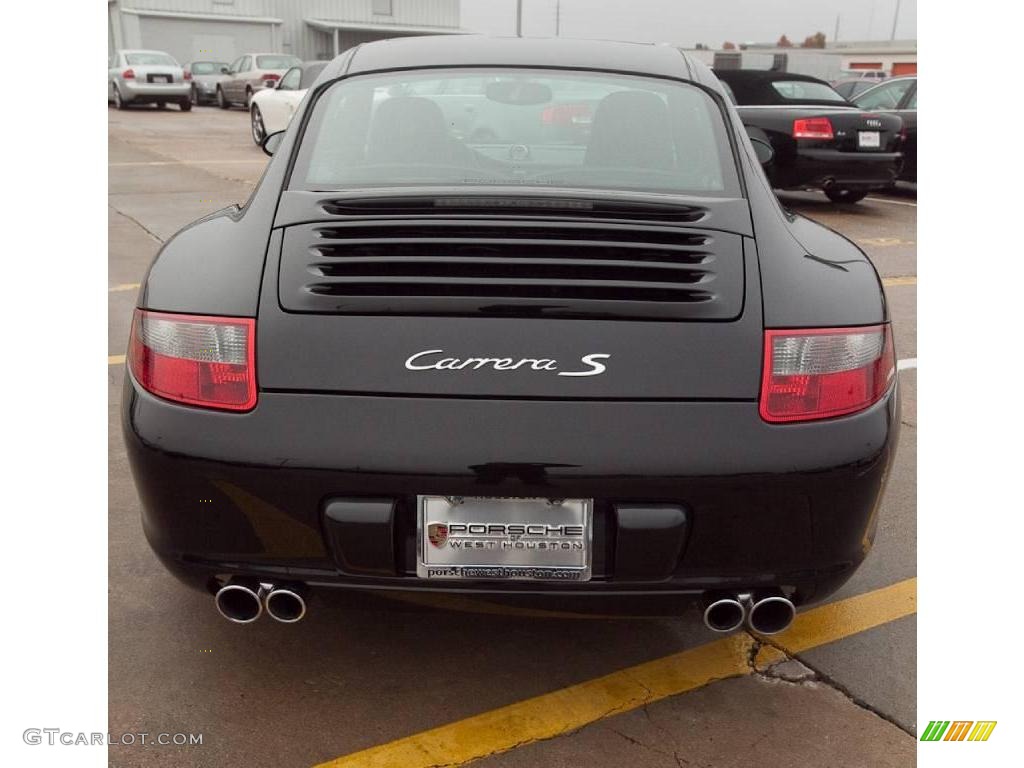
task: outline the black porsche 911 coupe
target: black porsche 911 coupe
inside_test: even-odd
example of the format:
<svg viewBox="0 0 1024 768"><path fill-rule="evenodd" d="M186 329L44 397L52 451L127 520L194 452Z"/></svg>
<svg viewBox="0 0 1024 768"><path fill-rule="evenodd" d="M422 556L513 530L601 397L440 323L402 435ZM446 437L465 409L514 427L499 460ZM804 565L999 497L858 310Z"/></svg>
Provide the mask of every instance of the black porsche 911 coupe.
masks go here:
<svg viewBox="0 0 1024 768"><path fill-rule="evenodd" d="M720 83L706 67L669 46L457 36L371 42L344 53L325 68L285 133L267 137L272 159L250 201L195 221L163 246L142 286L133 322L123 403L123 424L148 540L165 565L186 583L214 593L217 609L233 622L301 620L311 593L332 588L529 595L538 600L686 595L704 602L704 621L712 630L782 631L799 605L830 595L853 573L871 548L899 425L893 342L883 289L871 263L854 244L824 227L781 210L759 164L771 151L747 136ZM473 99L492 131L478 142L469 127L454 134L442 95ZM548 118L565 112L590 116L566 131Z"/></svg>
<svg viewBox="0 0 1024 768"><path fill-rule="evenodd" d="M716 69L715 73L726 85L743 123L749 133L770 143L774 151L772 162L764 167L769 181L777 189L821 189L831 201L839 203L857 203L871 191L893 186L902 165L905 134L901 118L895 114L864 110L848 101L824 81L808 76L786 72Z"/></svg>

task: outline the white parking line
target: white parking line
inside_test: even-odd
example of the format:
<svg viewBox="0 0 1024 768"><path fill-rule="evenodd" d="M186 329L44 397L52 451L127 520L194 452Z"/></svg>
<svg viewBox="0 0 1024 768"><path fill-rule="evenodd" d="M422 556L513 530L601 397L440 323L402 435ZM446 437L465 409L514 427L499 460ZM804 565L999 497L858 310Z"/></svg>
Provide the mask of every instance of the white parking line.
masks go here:
<svg viewBox="0 0 1024 768"><path fill-rule="evenodd" d="M869 196L866 200L891 204L908 206L913 207L917 207L917 203L913 202L896 200Z"/></svg>
<svg viewBox="0 0 1024 768"><path fill-rule="evenodd" d="M906 358L898 361L897 366L897 370L917 369L917 358Z"/></svg>

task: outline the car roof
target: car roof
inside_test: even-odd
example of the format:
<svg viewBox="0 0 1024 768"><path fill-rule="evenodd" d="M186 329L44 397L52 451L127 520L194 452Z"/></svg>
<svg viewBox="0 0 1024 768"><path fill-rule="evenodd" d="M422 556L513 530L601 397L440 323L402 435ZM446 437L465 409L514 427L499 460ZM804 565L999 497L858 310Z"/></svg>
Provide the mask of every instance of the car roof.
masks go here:
<svg viewBox="0 0 1024 768"><path fill-rule="evenodd" d="M334 59L324 73L325 80L343 75L393 69L463 66L558 67L577 69L608 70L639 74L694 80L713 87L718 87L705 66L695 66L686 54L673 46L658 44L552 38L497 37L480 35L436 35L387 39L361 44L351 54L351 58L344 54Z"/></svg>
<svg viewBox="0 0 1024 768"><path fill-rule="evenodd" d="M154 49L122 49L119 51L121 54L142 53L148 53L166 55L171 55L165 51Z"/></svg>

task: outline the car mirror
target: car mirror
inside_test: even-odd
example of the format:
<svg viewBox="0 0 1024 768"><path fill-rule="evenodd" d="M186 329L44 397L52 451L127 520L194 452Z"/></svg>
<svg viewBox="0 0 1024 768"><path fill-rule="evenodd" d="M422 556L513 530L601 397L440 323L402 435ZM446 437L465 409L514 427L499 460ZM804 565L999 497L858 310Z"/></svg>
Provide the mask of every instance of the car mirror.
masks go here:
<svg viewBox="0 0 1024 768"><path fill-rule="evenodd" d="M230 72L229 67L223 65L220 69L221 74L230 74Z"/></svg>
<svg viewBox="0 0 1024 768"><path fill-rule="evenodd" d="M261 146L264 152L269 156L273 156L283 140L286 131L277 131L267 136L262 142Z"/></svg>
<svg viewBox="0 0 1024 768"><path fill-rule="evenodd" d="M774 156L774 150L769 142L764 139L757 137L749 137L758 161L762 165L766 165L771 162Z"/></svg>

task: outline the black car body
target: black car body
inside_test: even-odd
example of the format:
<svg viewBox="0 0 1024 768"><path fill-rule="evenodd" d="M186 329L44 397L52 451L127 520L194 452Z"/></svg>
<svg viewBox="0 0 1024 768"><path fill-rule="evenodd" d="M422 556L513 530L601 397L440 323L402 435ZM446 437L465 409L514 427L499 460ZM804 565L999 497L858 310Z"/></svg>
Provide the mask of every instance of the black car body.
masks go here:
<svg viewBox="0 0 1024 768"><path fill-rule="evenodd" d="M876 270L857 246L823 226L780 209L733 107L710 70L669 46L434 36L369 43L335 58L312 87L249 202L195 221L163 246L140 290L124 390L123 424L147 537L166 567L194 586L222 592L225 582L256 593L259 584L561 596L763 595L798 604L827 596L851 575L870 550L899 424L892 341L885 298ZM481 75L489 98L524 109L516 136L546 135L542 113L567 79L611 91L594 112L587 136L548 145L470 145L452 136L437 105L409 93L421 81ZM566 567L480 562L448 569L424 562L458 537L460 508L480 517L466 527L510 546L580 547L582 560ZM376 174L379 183L332 183L330 175Z"/></svg>
<svg viewBox="0 0 1024 768"><path fill-rule="evenodd" d="M836 93L827 82L808 76L785 72L722 69L714 72L729 88L743 123L753 135L766 139L775 151L774 159L765 169L772 186L779 189L819 188L836 202L857 202L871 190L892 186L901 165L902 124L897 116L861 110Z"/></svg>
<svg viewBox="0 0 1024 768"><path fill-rule="evenodd" d="M853 102L859 107L868 111L896 115L902 120L904 139L901 148L903 157L898 179L905 181L916 183L917 109L917 76L905 76L886 80L853 98Z"/></svg>

